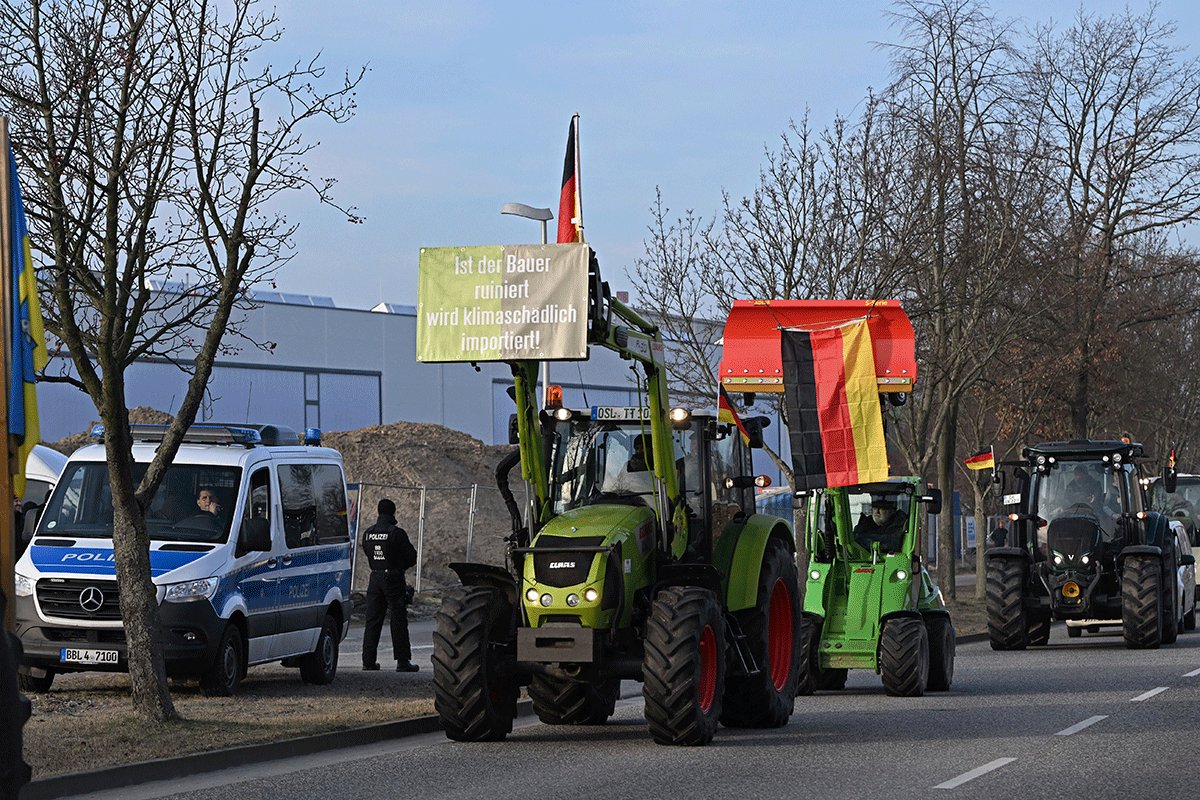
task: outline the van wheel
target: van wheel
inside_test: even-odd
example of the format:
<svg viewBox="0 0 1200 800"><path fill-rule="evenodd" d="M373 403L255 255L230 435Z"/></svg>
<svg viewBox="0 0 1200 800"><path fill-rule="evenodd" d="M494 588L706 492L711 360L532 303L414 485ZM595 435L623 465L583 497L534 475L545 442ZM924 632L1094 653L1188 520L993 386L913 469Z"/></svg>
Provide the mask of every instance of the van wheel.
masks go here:
<svg viewBox="0 0 1200 800"><path fill-rule="evenodd" d="M41 678L33 675L27 667L18 667L18 682L20 690L24 692L41 694L49 691L53 682L55 675L55 671L49 669L41 670L44 674Z"/></svg>
<svg viewBox="0 0 1200 800"><path fill-rule="evenodd" d="M326 615L315 650L299 659L299 667L302 680L306 683L317 685L326 685L332 682L336 676L339 654L338 632L336 622L332 616Z"/></svg>
<svg viewBox="0 0 1200 800"><path fill-rule="evenodd" d="M213 665L200 676L200 690L207 696L232 696L236 692L246 668L245 655L240 630L234 625L228 625L223 633Z"/></svg>

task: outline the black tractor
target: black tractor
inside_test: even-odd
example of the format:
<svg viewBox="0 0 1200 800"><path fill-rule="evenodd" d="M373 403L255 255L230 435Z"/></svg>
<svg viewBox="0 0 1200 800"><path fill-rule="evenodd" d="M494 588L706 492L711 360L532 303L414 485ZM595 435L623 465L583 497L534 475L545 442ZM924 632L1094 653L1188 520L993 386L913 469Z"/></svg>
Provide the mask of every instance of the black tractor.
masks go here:
<svg viewBox="0 0 1200 800"><path fill-rule="evenodd" d="M1167 519L1146 506L1142 479L1146 456L1141 444L1121 440L1047 442L1023 449L1023 461L1002 463L996 477L1002 482L1009 525L1005 544L987 550L987 603L989 639L994 650L1014 650L1048 643L1051 620L1065 620L1070 638L1108 626L1120 626L1128 648L1153 648L1174 642L1180 630L1176 610L1180 603L1177 573L1180 558Z"/></svg>

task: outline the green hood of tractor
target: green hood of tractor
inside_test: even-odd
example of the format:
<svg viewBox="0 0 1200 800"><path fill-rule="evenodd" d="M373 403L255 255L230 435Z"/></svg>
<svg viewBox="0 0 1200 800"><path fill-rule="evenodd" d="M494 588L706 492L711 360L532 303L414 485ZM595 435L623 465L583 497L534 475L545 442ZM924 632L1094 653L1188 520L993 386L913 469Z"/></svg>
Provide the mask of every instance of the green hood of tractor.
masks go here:
<svg viewBox="0 0 1200 800"><path fill-rule="evenodd" d="M521 586L521 597L531 626L538 627L545 621L577 621L585 627L605 628L611 625L615 614L620 614L623 620L628 617L633 592L649 583L649 562L654 552L657 526L653 510L645 506L604 504L582 507L565 512L549 521L532 541L533 552L525 556Z"/></svg>

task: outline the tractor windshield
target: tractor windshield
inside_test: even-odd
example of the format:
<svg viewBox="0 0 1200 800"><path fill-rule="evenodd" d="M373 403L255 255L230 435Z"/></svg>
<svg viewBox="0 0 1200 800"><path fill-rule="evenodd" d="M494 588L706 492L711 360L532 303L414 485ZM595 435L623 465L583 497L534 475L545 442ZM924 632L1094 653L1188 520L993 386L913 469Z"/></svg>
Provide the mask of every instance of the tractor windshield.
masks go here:
<svg viewBox="0 0 1200 800"><path fill-rule="evenodd" d="M1100 528L1104 539L1114 538L1118 522L1129 497L1128 479L1131 467L1127 465L1112 467L1099 460L1082 461L1058 461L1046 472L1036 473L1034 490L1035 504L1034 512L1038 516L1040 533L1058 520L1070 519L1091 521Z"/></svg>
<svg viewBox="0 0 1200 800"><path fill-rule="evenodd" d="M877 545L882 553L895 553L901 550L908 523L911 497L906 491L882 487L874 491L864 486L862 491L848 493L848 503L853 524L853 541L868 554Z"/></svg>
<svg viewBox="0 0 1200 800"><path fill-rule="evenodd" d="M652 465L649 429L638 425L622 426L617 424L578 418L557 423L552 441L552 497L556 514L581 506L605 502L624 502L652 504L656 486Z"/></svg>

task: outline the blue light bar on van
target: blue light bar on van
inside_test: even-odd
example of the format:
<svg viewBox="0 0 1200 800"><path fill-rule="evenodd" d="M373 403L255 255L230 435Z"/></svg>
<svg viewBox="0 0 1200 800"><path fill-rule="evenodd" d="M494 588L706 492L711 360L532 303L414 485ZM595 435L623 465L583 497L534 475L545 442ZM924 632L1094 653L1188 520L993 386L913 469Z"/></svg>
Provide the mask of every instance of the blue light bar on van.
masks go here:
<svg viewBox="0 0 1200 800"><path fill-rule="evenodd" d="M321 442L321 429L314 427L305 428L304 439L304 445L319 446Z"/></svg>
<svg viewBox="0 0 1200 800"><path fill-rule="evenodd" d="M103 444L105 433L105 427L101 424L95 424L90 432L90 436L98 442Z"/></svg>
<svg viewBox="0 0 1200 800"><path fill-rule="evenodd" d="M259 431L251 428L229 427L227 429L234 442L248 447L261 444L262 440Z"/></svg>

